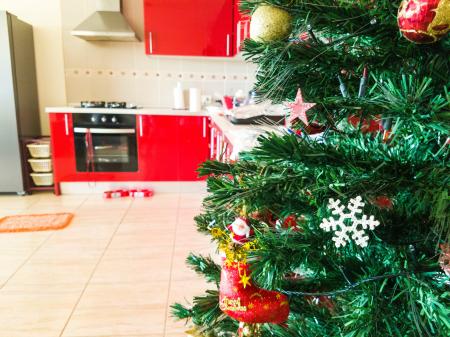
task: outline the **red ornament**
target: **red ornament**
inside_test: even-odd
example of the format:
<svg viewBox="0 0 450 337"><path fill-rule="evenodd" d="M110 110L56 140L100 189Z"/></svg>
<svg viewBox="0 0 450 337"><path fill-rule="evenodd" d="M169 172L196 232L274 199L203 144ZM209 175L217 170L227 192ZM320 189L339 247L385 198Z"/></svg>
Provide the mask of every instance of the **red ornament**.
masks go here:
<svg viewBox="0 0 450 337"><path fill-rule="evenodd" d="M356 115L353 115L348 117L348 122L353 126L356 128L360 127L362 133L368 133L375 134L381 131L382 130L381 117L380 115L376 115L373 119L363 119L362 122L360 117Z"/></svg>
<svg viewBox="0 0 450 337"><path fill-rule="evenodd" d="M222 267L219 298L221 310L230 317L245 323L269 323L280 324L287 320L289 313L289 305L288 298L284 295L278 292L261 289L254 284L251 278L249 267L247 263L231 262L226 259Z"/></svg>
<svg viewBox="0 0 450 337"><path fill-rule="evenodd" d="M297 217L296 215L288 215L290 216L286 217L281 226L282 228L287 229L291 228L294 232L301 232L302 230L301 226L299 226L299 223L305 222L305 220L304 216Z"/></svg>
<svg viewBox="0 0 450 337"><path fill-rule="evenodd" d="M382 195L384 196L379 196L372 200L372 203L378 207L382 209L387 209L391 210L393 208L393 204L391 199L389 197Z"/></svg>
<svg viewBox="0 0 450 337"><path fill-rule="evenodd" d="M298 89L297 95L295 101L292 103L287 103L287 106L292 109L289 117L288 120L288 124L291 125L296 119L300 119L307 127L309 125L309 121L305 111L307 111L312 108L317 104L313 103L305 103L303 100L301 89Z"/></svg>
<svg viewBox="0 0 450 337"><path fill-rule="evenodd" d="M236 218L234 222L227 227L227 229L231 231L231 234L230 234L232 241L236 243L241 244L248 242L250 238L254 233L253 229L252 229L248 220L244 218L240 217Z"/></svg>
<svg viewBox="0 0 450 337"><path fill-rule="evenodd" d="M398 25L404 37L413 42L420 44L424 44L433 43L444 37L450 31L450 0L404 0L399 7L398 18Z"/></svg>

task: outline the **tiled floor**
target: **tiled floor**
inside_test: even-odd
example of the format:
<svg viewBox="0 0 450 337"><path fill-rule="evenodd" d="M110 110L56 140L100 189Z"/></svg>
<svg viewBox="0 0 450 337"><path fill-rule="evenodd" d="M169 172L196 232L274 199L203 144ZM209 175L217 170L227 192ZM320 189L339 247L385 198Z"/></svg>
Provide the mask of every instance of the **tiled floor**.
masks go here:
<svg viewBox="0 0 450 337"><path fill-rule="evenodd" d="M211 254L214 250L208 238L196 232L193 218L200 210L203 193L157 194L151 199L125 199L105 200L100 195L90 196L68 196L56 197L50 194L41 194L23 197L9 196L0 196L0 217L12 214L69 211L76 213L71 225L63 231L8 234L0 234L0 337L164 337L184 337L184 323L175 323L170 316L170 304L176 301L184 303L196 294L200 294L209 286L185 265L184 261L190 251Z"/></svg>

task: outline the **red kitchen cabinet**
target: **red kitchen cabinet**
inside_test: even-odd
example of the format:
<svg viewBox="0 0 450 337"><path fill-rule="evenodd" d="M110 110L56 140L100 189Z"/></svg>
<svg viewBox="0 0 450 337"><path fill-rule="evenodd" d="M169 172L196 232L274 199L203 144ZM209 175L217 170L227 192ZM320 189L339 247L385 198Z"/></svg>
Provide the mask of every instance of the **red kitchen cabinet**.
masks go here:
<svg viewBox="0 0 450 337"><path fill-rule="evenodd" d="M146 54L163 55L204 56L234 56L236 52L235 34L236 26L236 14L237 0L144 0L145 43L146 47Z"/></svg>
<svg viewBox="0 0 450 337"><path fill-rule="evenodd" d="M137 114L136 128L138 163L138 172L78 172L76 166L75 144L72 113L49 113L50 122L55 193L60 195L60 182L67 182L127 181L192 181L199 180L196 170L201 163L209 158L209 117L195 116L138 115Z"/></svg>
<svg viewBox="0 0 450 337"><path fill-rule="evenodd" d="M60 195L60 188L59 183L62 181L69 180L74 176L76 164L75 161L75 154L74 139L72 123L72 115L69 113L50 113L49 116L50 122L51 140L53 164L54 183L55 189L55 194Z"/></svg>
<svg viewBox="0 0 450 337"><path fill-rule="evenodd" d="M138 156L139 164L144 176L144 180L149 181L177 181L179 174L179 161L178 150L179 136L178 129L179 121L177 116L151 115L138 115Z"/></svg>
<svg viewBox="0 0 450 337"><path fill-rule="evenodd" d="M199 165L209 158L209 122L208 117L193 116L138 115L138 152L140 167L144 174L144 180L151 181L191 181L200 180L196 171Z"/></svg>
<svg viewBox="0 0 450 337"><path fill-rule="evenodd" d="M185 117L179 117L180 132L179 133L179 161L180 165L179 180L186 181L201 180L198 176L197 170L200 165L209 158L209 134L209 117L193 116L187 116Z"/></svg>

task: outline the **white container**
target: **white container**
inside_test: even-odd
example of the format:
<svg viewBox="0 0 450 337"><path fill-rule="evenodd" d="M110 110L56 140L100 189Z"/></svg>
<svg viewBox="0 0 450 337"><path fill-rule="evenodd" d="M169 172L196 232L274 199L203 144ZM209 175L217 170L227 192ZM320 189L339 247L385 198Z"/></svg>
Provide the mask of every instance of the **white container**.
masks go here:
<svg viewBox="0 0 450 337"><path fill-rule="evenodd" d="M180 81L177 84L177 88L176 86L173 91L174 101L174 109L181 110L187 109L186 108L184 96L184 92Z"/></svg>
<svg viewBox="0 0 450 337"><path fill-rule="evenodd" d="M43 173L51 172L52 170L52 160L50 159L28 159L29 164L30 162L31 167L34 172Z"/></svg>
<svg viewBox="0 0 450 337"><path fill-rule="evenodd" d="M32 177L33 181L36 186L49 186L53 185L53 174L51 173L31 173L30 176Z"/></svg>
<svg viewBox="0 0 450 337"><path fill-rule="evenodd" d="M189 111L192 112L201 112L202 107L201 100L201 89L197 88L190 88L189 93Z"/></svg>
<svg viewBox="0 0 450 337"><path fill-rule="evenodd" d="M50 149L50 143L46 142L39 142L41 143L36 143L28 144L27 147L29 151L31 156L34 158L50 158L51 154Z"/></svg>

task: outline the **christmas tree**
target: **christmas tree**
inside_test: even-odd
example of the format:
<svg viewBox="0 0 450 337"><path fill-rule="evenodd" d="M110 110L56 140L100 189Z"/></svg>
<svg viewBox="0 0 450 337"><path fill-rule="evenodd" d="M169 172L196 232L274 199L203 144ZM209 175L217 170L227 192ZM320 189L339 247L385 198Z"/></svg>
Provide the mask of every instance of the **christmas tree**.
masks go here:
<svg viewBox="0 0 450 337"><path fill-rule="evenodd" d="M208 175L209 196L204 201L205 212L196 218L199 230L212 237L222 255L222 264L209 257L190 255L187 262L211 283L214 289L193 299L192 307L173 304L173 314L180 319L191 319L200 336L246 336L340 336L344 337L417 336L450 336L450 255L449 196L450 40L447 33L450 25L450 0L353 0L243 0L242 9L252 15L251 39L245 42L245 54L248 60L259 64L255 89L260 98L286 104L289 115L287 132L268 134L259 138L259 146L232 163L206 162L200 169L201 174Z"/></svg>

